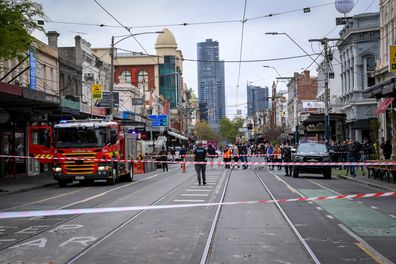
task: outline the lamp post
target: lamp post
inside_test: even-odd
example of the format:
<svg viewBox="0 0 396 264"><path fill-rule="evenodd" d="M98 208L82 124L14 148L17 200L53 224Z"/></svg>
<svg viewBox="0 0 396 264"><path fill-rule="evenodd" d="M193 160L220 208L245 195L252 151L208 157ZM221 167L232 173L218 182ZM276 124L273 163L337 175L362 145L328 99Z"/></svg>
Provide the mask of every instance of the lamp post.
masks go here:
<svg viewBox="0 0 396 264"><path fill-rule="evenodd" d="M111 74L110 93L110 107L109 114L112 115L113 115L113 105L114 101L113 97L114 89L114 49L115 45L126 39L139 35L148 34L158 34L165 33L162 31L156 31L154 32L142 32L134 34L130 34L117 36L112 36L111 41L110 53L111 63ZM122 39L121 39L116 42L114 42L115 38L119 38L122 37Z"/></svg>

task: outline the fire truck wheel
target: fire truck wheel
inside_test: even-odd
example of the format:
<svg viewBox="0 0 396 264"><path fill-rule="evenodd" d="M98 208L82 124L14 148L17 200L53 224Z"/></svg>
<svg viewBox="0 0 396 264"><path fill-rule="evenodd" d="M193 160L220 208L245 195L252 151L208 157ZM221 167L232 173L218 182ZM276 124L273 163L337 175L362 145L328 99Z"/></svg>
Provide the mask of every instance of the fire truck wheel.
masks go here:
<svg viewBox="0 0 396 264"><path fill-rule="evenodd" d="M110 185L114 185L116 183L118 176L117 169L113 167L112 172L112 178L108 178L107 181L108 184Z"/></svg>
<svg viewBox="0 0 396 264"><path fill-rule="evenodd" d="M68 183L68 181L64 180L58 180L58 184L60 188L61 187L62 189L62 187L66 187Z"/></svg>
<svg viewBox="0 0 396 264"><path fill-rule="evenodd" d="M134 176L133 172L133 168L131 168L129 173L126 175L125 174L126 180L126 181L131 182L133 181L133 176Z"/></svg>

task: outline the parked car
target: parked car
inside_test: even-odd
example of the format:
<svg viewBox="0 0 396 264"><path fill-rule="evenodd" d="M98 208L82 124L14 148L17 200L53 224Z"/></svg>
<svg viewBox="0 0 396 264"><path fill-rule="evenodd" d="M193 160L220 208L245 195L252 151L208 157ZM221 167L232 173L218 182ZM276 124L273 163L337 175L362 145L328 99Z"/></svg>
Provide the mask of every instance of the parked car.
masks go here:
<svg viewBox="0 0 396 264"><path fill-rule="evenodd" d="M321 143L313 143L300 143L296 150L296 151L292 157L293 162L331 162L331 157L329 151L326 145ZM298 177L300 172L320 174L323 174L324 178L329 179L331 178L331 166L320 165L320 164L312 166L310 165L304 165L303 163L300 165L293 165L293 172L292 177Z"/></svg>

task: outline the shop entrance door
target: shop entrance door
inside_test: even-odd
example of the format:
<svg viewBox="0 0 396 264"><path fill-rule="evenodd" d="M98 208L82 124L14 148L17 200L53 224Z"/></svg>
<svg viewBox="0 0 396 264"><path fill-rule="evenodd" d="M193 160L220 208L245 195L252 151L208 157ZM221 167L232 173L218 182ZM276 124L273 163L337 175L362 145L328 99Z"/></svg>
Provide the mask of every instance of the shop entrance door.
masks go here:
<svg viewBox="0 0 396 264"><path fill-rule="evenodd" d="M14 148L14 143L13 145L14 140L13 133L10 131L4 131L2 132L1 133L1 155L5 155L5 157L0 158L1 171L1 176L4 177L16 176L15 159L15 158L10 157L6 157L15 153Z"/></svg>

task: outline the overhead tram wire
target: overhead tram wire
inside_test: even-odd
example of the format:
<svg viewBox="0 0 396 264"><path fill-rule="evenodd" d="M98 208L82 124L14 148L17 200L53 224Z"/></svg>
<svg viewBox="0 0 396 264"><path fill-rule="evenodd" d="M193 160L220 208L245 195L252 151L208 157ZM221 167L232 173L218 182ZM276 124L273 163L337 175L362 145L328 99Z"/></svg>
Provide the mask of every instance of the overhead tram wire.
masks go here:
<svg viewBox="0 0 396 264"><path fill-rule="evenodd" d="M150 58L155 64L157 63L147 51L143 46L137 39L131 31L132 27L129 27L125 26L114 16L106 9L96 0L94 0L95 2L96 3L110 16L121 26L129 32L129 33L132 37L144 51L146 53L147 53Z"/></svg>
<svg viewBox="0 0 396 264"><path fill-rule="evenodd" d="M127 26L121 25L123 24L117 25L112 25L101 23L98 24L94 23L81 22L59 21L48 21L47 23L63 24L76 25L86 26L105 27L133 29L142 28L174 27L183 26L205 25L218 24L238 23L243 22L239 19L232 19L230 20L209 21L197 22L188 22L168 24L149 25ZM250 18L246 18L246 21L262 19L263 18L268 18L281 15L288 14L294 12L303 11L305 8L296 9L275 13L273 13L261 16ZM334 4L334 0L333 2L309 7L304 7L312 9L330 5Z"/></svg>
<svg viewBox="0 0 396 264"><path fill-rule="evenodd" d="M239 59L238 74L236 90L236 105L238 102L238 92L240 81L241 66L242 64L241 62L242 58L243 46L244 30L244 26L246 21L248 21L245 18L246 14L247 0L245 0L244 7L242 23L241 33L240 50Z"/></svg>
<svg viewBox="0 0 396 264"><path fill-rule="evenodd" d="M226 63L250 63L263 62L272 61L287 60L294 59L303 58L316 55L320 55L320 53L312 53L314 54L299 55L295 56L283 57L275 58L263 59L243 60L222 60ZM156 57L161 58L163 58L163 56L153 55L148 54L129 50L120 48L116 48L119 50L125 51L134 54L144 55ZM181 59L176 58L176 60L178 60L190 62L216 62L218 61L208 60L188 59L185 58Z"/></svg>

